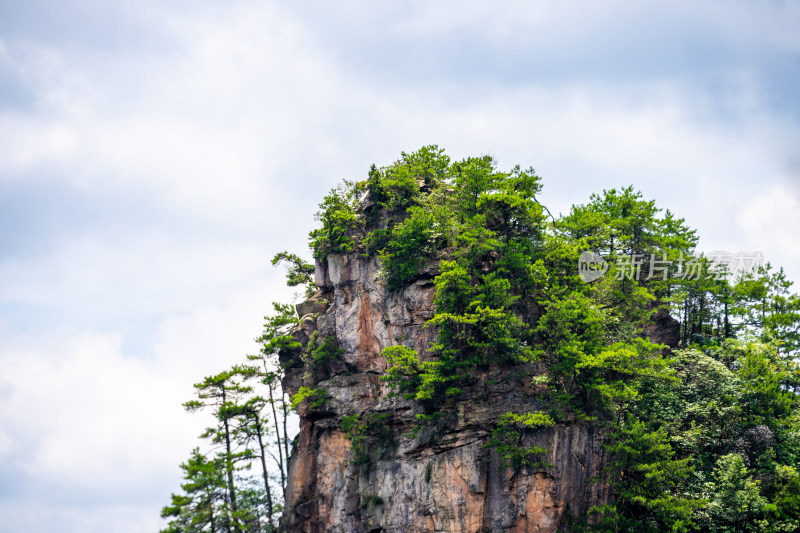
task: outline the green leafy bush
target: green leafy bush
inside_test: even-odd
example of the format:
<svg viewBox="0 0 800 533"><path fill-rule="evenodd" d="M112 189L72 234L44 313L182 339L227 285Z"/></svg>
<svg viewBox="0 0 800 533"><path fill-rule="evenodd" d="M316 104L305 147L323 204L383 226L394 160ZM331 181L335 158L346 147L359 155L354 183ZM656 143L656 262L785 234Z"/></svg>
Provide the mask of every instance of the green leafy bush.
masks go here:
<svg viewBox="0 0 800 533"><path fill-rule="evenodd" d="M306 400L310 409L315 409L324 405L327 399L327 392L322 388L312 388L305 386L301 386L296 394L291 397L291 408L295 410Z"/></svg>
<svg viewBox="0 0 800 533"><path fill-rule="evenodd" d="M360 228L361 224L356 212L357 198L360 189L352 183L346 182L325 196L315 217L323 224L320 228L313 230L310 234L311 246L316 259L322 261L331 253L345 253L355 251L356 241L351 234L355 229Z"/></svg>
<svg viewBox="0 0 800 533"><path fill-rule="evenodd" d="M452 238L452 226L449 215L445 213L443 206L427 204L423 206L412 206L407 211L407 217L401 222L395 225L381 253L384 272L389 288L396 290L402 288L409 282L419 277L423 268L436 259L440 251L446 248Z"/></svg>
<svg viewBox="0 0 800 533"><path fill-rule="evenodd" d="M364 416L363 420L357 415L342 416L340 426L345 437L352 441L353 463L357 465L365 465L371 462L370 454L373 449L392 445L395 443L394 436L387 422L392 418L390 413L377 413L373 412Z"/></svg>
<svg viewBox="0 0 800 533"><path fill-rule="evenodd" d="M598 531L648 532L672 531L676 532L689 531L695 526L692 517L693 513L704 506L703 500L695 498L685 492L686 484L692 471L689 459L676 459L664 427L651 432L641 420L631 417L616 426L608 442L604 445L611 458L603 479L612 483L615 496L611 503L592 508L596 521L590 529Z"/></svg>
<svg viewBox="0 0 800 533"><path fill-rule="evenodd" d="M500 417L490 439L485 446L494 448L501 458L501 466L515 468L526 467L537 469L550 465L542 458L549 450L539 447L532 447L523 445L523 440L526 430L533 430L554 426L554 421L547 414L540 412L517 413L509 412Z"/></svg>

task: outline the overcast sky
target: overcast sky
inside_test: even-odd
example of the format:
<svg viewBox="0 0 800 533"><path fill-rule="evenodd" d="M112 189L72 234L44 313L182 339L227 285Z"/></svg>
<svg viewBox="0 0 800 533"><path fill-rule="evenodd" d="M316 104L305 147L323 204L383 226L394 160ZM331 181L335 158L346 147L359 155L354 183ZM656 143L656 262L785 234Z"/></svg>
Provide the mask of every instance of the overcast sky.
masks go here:
<svg viewBox="0 0 800 533"><path fill-rule="evenodd" d="M371 162L382 166L425 144L438 143L454 158L491 153L502 169L534 166L545 184L541 200L557 213L605 188L632 185L698 229L703 250L758 251L800 281L800 5L789 1L625 2L323 2L99 0L0 0L0 533L156 532L162 523L157 514L180 482L179 463L187 458L204 421L183 412L180 403L192 397L192 384L252 354L269 302L293 298L269 259L283 248L307 254L307 238L320 197L343 178L364 179Z"/></svg>

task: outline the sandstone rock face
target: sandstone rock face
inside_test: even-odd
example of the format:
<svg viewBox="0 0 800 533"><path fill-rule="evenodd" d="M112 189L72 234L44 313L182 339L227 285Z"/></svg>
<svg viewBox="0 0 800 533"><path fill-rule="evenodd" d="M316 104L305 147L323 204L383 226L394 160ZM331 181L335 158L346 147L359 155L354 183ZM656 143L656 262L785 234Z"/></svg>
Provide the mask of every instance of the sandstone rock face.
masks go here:
<svg viewBox="0 0 800 533"><path fill-rule="evenodd" d="M573 520L583 518L590 507L607 501L609 487L589 480L603 469L604 459L597 430L587 423L571 422L527 433L524 445L545 448L544 466L533 469L502 468L496 452L484 446L500 414L542 409L529 393L531 383L511 372L488 371L477 378L468 395L453 403L442 420L419 427L416 415L422 411L416 403L394 395L380 378L387 361L379 355L384 347L400 344L415 348L424 360L436 333L424 325L433 315L434 285L430 279L420 279L401 291L389 292L381 281L379 259L350 255L330 255L324 264L317 264L315 279L322 292L316 298L331 305L307 305L302 308L321 311L304 316L294 336L303 343L333 336L344 353L325 367L322 381L312 383L294 353L281 354L281 361L289 367L283 386L292 395L302 384L325 388L328 398L324 406L312 410L300 407L300 434L291 459L284 515L286 530L293 532L549 532L569 530ZM382 437L369 443L366 459L355 464L353 443L342 430L342 418L357 416L364 420L377 413Z"/></svg>

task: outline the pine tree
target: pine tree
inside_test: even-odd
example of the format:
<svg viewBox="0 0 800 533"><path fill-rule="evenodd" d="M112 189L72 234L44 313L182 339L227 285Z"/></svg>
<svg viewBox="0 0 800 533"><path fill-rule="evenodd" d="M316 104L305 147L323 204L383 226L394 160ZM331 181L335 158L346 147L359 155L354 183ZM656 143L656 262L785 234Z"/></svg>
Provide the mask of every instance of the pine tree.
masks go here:
<svg viewBox="0 0 800 533"><path fill-rule="evenodd" d="M213 443L224 445L224 451L217 455L226 479L230 512L226 518L232 531L240 531L242 527L238 517L238 510L234 480L234 474L237 462L250 458L248 452L234 450L233 431L231 427L231 420L236 412L236 402L245 394L251 392L251 388L243 386L236 380L240 375L236 369L206 377L203 381L194 385L198 399L185 402L184 407L192 413L205 407L212 407L217 426L208 428L201 437L210 439Z"/></svg>
<svg viewBox="0 0 800 533"><path fill-rule="evenodd" d="M200 453L199 448L194 448L188 462L181 464L185 481L181 486L185 494L171 494L171 504L162 508L161 517L170 519L167 529L162 529L161 533L197 533L206 532L215 533L230 529L224 526L225 517L229 514L226 508L226 486L223 473L219 468L219 464Z"/></svg>

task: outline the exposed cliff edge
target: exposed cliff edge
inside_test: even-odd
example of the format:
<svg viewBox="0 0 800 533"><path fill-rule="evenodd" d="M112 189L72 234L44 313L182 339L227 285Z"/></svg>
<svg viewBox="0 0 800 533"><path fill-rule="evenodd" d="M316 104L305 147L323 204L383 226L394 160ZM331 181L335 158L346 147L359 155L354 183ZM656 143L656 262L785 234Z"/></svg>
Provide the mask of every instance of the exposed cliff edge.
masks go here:
<svg viewBox="0 0 800 533"><path fill-rule="evenodd" d="M395 396L379 378L387 363L378 353L386 346L406 344L425 354L435 332L423 325L433 314L434 285L422 278L401 291L388 292L379 277L379 260L351 254L328 256L326 263L316 265L316 283L331 304L323 313L305 315L296 334L305 345L315 331L319 337L335 336L344 353L340 356L344 364L333 371L334 375L318 384L330 395L323 408L301 411L300 436L292 459L286 497L285 521L289 531L405 532L412 531L554 531L568 526L570 519L583 516L589 507L605 501L604 486L589 481L603 465L603 453L592 425L578 422L558 425L531 435L529 444L548 449L547 461L553 465L536 471L500 468L498 455L484 446L497 418L505 412L540 409L525 392L527 385L514 377L513 372L487 373L481 388L457 403L455 416L441 433L428 427L412 438L419 406ZM340 420L349 415L367 416L371 413L386 414L391 438L373 447L368 464L354 464L350 441L343 434ZM287 374L286 389L295 394L303 379L301 366Z"/></svg>

